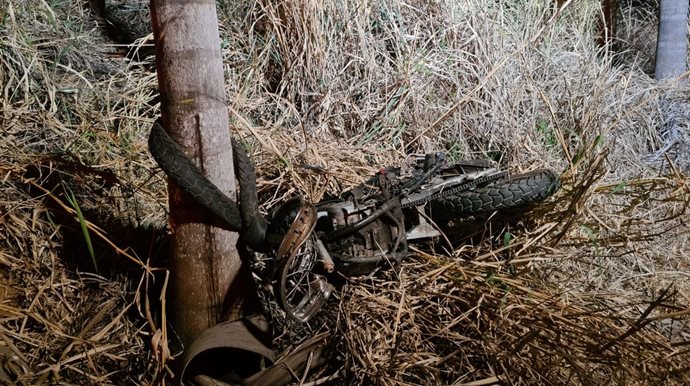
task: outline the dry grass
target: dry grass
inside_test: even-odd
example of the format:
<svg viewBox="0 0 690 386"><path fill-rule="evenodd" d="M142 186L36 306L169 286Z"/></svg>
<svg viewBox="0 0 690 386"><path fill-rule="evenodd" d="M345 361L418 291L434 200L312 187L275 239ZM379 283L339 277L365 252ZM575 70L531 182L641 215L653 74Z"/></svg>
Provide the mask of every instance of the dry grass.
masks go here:
<svg viewBox="0 0 690 386"><path fill-rule="evenodd" d="M231 122L255 158L264 210L297 193L315 200L361 181L381 166L399 163L407 153L445 150L454 158L492 158L515 173L545 166L563 171L563 188L551 201L518 223L496 223L453 251L423 249L401 265L348 283L318 321L306 326L281 325L280 345L288 346L305 333L326 329L334 332L334 356L318 378L335 374L334 384L687 384L690 290L688 283L689 124L687 79L662 85L648 79L649 49L618 55L596 51L594 27L600 12L596 0L569 3L556 17L550 2L531 0L520 2L477 0L454 2L255 1L219 2L219 11ZM145 150L149 126L158 112L155 77L144 64L127 61L80 2L3 1L0 10L0 151L0 354L9 350L27 364L20 384L169 384L169 351L177 354L177 342L161 320L160 296L165 284L164 249L166 196L164 180ZM628 47L648 46L649 14L624 10L623 24ZM93 254L88 249L83 229L87 228ZM304 165L318 165L327 172L317 172Z"/></svg>

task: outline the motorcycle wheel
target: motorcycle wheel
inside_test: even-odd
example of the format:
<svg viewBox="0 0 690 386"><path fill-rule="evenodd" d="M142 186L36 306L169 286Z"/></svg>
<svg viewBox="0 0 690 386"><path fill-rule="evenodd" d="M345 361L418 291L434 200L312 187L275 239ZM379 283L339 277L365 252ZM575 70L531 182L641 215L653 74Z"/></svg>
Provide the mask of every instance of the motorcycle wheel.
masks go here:
<svg viewBox="0 0 690 386"><path fill-rule="evenodd" d="M552 170L538 170L532 172L513 176L508 178L496 181L484 186L450 195L444 196L431 202L432 219L437 213L444 219L454 217L472 216L479 217L487 217L496 212L507 212L524 208L541 201L555 192L559 186L559 178Z"/></svg>

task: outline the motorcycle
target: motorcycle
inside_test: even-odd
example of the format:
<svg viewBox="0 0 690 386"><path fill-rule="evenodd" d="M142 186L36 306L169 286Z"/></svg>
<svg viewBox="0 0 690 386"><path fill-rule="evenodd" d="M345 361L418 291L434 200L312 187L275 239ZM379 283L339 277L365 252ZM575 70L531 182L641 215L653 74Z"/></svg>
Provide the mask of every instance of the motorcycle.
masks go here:
<svg viewBox="0 0 690 386"><path fill-rule="evenodd" d="M240 204L235 203L209 181L171 138L160 123L156 121L149 137L149 146L154 158L168 176L198 202L222 219L230 229L239 231L246 245L255 251L269 255L267 271L279 304L289 318L298 322L306 322L318 312L333 292L338 278L367 274L383 264L399 261L409 254L408 245L440 237L450 221L465 218L487 218L496 212L503 213L524 210L553 194L559 187L559 175L546 169L510 176L491 162L483 160L469 160L450 163L444 153L414 155L401 167L383 169L365 183L339 195L314 204L299 197L288 200L266 217L259 215L253 164L240 144L233 143L235 170L240 188Z"/></svg>

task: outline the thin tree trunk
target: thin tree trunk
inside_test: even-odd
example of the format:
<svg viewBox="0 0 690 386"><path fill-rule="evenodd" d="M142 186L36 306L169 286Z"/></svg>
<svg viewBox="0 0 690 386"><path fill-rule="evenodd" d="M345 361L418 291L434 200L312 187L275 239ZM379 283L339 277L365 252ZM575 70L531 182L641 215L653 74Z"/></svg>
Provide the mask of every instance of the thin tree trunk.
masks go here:
<svg viewBox="0 0 690 386"><path fill-rule="evenodd" d="M214 0L151 0L151 11L156 50L156 58L163 122L170 134L213 182L231 197L235 198L235 181L221 57L215 4ZM168 296L174 329L186 345L203 331L223 320L236 319L240 313L244 297L253 293L250 276L243 268L236 246L238 235L206 224L210 216L207 212L171 183L169 187L170 221L173 234L169 267L171 274Z"/></svg>
<svg viewBox="0 0 690 386"><path fill-rule="evenodd" d="M686 71L687 52L687 27L688 10L689 4L688 0L661 0L656 58L655 79L660 80L678 76L682 74Z"/></svg>
<svg viewBox="0 0 690 386"><path fill-rule="evenodd" d="M597 43L600 48L604 48L608 47L610 49L616 35L616 27L618 7L620 0L601 0L602 16L598 23L598 31L599 35L597 39Z"/></svg>

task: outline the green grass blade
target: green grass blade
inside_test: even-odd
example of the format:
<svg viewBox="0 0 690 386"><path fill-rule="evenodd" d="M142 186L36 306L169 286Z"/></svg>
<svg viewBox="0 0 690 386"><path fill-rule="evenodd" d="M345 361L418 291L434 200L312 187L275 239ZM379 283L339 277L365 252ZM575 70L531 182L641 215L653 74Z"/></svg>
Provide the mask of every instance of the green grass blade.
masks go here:
<svg viewBox="0 0 690 386"><path fill-rule="evenodd" d="M65 192L67 199L69 203L75 211L77 215L87 248L93 264L96 273L98 273L98 266L90 236L86 222L82 212L78 204L76 197L73 192L68 186L63 183L63 188Z"/></svg>

